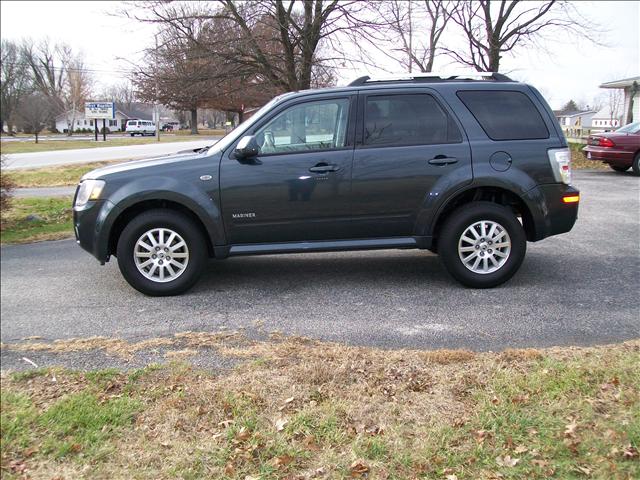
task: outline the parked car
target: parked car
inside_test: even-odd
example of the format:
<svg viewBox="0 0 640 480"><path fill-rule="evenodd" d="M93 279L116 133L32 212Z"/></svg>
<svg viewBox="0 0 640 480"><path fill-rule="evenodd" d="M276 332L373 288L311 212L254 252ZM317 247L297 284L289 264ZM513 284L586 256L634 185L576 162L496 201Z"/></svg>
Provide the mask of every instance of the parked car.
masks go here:
<svg viewBox="0 0 640 480"><path fill-rule="evenodd" d="M130 134L132 137L138 134L142 136L149 135L156 135L156 128L154 123L150 121L140 120L128 120L126 127L125 132Z"/></svg>
<svg viewBox="0 0 640 480"><path fill-rule="evenodd" d="M499 74L479 74L479 80L430 74L388 79L361 78L344 87L287 93L277 97L211 147L167 157L103 167L83 176L74 197L74 227L78 243L103 264L116 255L121 273L134 288L148 295L174 295L191 288L207 265L207 260L244 255L372 249L428 249L439 254L449 274L466 286L481 288L498 286L514 275L524 259L527 242L570 231L577 217L579 193L571 184L570 153L562 132L549 107L537 89Z"/></svg>
<svg viewBox="0 0 640 480"><path fill-rule="evenodd" d="M587 142L587 146L582 149L585 155L588 160L601 161L607 164L614 170L620 172L625 172L631 167L635 175L640 176L640 122L635 122L622 127L612 132L589 135Z"/></svg>
<svg viewBox="0 0 640 480"><path fill-rule="evenodd" d="M165 132L170 132L175 130L179 130L180 126L179 122L167 122L162 125L161 130Z"/></svg>

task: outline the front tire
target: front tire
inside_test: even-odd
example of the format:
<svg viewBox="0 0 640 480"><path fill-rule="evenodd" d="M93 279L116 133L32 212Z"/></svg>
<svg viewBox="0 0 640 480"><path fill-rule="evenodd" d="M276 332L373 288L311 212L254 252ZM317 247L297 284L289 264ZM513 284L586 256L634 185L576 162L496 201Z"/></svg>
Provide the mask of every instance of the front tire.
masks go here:
<svg viewBox="0 0 640 480"><path fill-rule="evenodd" d="M125 228L119 238L117 248L118 266L123 276L132 287L146 295L155 296L168 296L180 294L192 287L198 280L208 260L207 248L204 237L197 225L189 218L174 211L160 210L150 210L135 217Z"/></svg>
<svg viewBox="0 0 640 480"><path fill-rule="evenodd" d="M635 176L640 176L640 153L637 153L634 158L634 160L632 166L633 172Z"/></svg>
<svg viewBox="0 0 640 480"><path fill-rule="evenodd" d="M512 211L507 207L489 202L475 202L460 207L449 215L443 226L438 239L438 249L441 260L451 276L464 285L473 288L491 288L506 282L517 272L524 259L526 251L526 235L522 226Z"/></svg>

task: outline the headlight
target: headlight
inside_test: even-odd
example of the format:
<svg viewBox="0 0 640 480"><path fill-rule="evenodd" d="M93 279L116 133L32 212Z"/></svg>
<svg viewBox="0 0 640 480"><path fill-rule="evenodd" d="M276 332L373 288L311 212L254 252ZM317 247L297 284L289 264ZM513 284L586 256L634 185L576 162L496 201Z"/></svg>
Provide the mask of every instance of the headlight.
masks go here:
<svg viewBox="0 0 640 480"><path fill-rule="evenodd" d="M77 195L76 194L75 206L78 207L84 206L89 200L96 200L100 198L100 195L106 183L102 180L85 180L81 182Z"/></svg>
<svg viewBox="0 0 640 480"><path fill-rule="evenodd" d="M560 183L571 184L571 155L568 148L563 148L561 149L549 149L548 152L549 160L556 181Z"/></svg>

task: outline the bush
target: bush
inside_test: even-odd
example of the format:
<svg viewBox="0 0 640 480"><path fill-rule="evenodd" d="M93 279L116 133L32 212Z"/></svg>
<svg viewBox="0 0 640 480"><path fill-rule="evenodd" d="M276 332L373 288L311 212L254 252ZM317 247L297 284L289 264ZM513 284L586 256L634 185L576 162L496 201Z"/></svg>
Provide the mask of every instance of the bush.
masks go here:
<svg viewBox="0 0 640 480"><path fill-rule="evenodd" d="M11 205L12 192L15 187L15 185L11 177L4 171L6 158L3 155L0 159L0 212L4 213ZM3 214L0 218L4 218Z"/></svg>
<svg viewBox="0 0 640 480"><path fill-rule="evenodd" d="M109 134L111 133L110 128L106 127L104 127L100 129L100 133L102 134L107 133L105 134Z"/></svg>
<svg viewBox="0 0 640 480"><path fill-rule="evenodd" d="M52 128L48 128L48 131L51 133L56 134L60 133L58 129L54 127Z"/></svg>

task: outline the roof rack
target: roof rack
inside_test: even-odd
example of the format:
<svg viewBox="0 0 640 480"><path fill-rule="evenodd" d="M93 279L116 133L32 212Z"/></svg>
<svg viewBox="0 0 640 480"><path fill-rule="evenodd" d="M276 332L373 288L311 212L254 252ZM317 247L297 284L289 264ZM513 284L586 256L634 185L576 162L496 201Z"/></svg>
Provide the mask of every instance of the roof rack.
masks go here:
<svg viewBox="0 0 640 480"><path fill-rule="evenodd" d="M434 73L407 73L395 75L375 77L371 77L367 75L358 78L351 82L348 86L360 86L370 83L387 82L410 81L435 82L461 80L489 80L505 82L512 82L513 80L506 75L494 72L472 72L464 74L456 74Z"/></svg>

